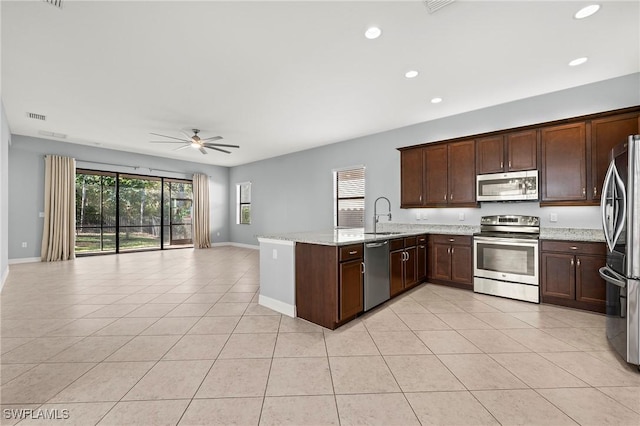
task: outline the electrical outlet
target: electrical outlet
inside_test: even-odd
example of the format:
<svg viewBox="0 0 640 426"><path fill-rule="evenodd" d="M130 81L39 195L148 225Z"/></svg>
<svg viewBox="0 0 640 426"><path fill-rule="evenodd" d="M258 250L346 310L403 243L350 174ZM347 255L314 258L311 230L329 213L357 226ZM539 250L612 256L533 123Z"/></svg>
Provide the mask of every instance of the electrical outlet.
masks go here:
<svg viewBox="0 0 640 426"><path fill-rule="evenodd" d="M28 246L27 242L22 242L22 248L27 248Z"/></svg>
<svg viewBox="0 0 640 426"><path fill-rule="evenodd" d="M549 218L550 222L557 222L558 220L558 215L555 213L550 213L550 214Z"/></svg>
<svg viewBox="0 0 640 426"><path fill-rule="evenodd" d="M465 219L465 213L459 213L458 217L459 221L464 221Z"/></svg>
<svg viewBox="0 0 640 426"><path fill-rule="evenodd" d="M273 249L272 254L273 259L276 260L278 255L277 250L278 249Z"/></svg>
<svg viewBox="0 0 640 426"><path fill-rule="evenodd" d="M416 214L416 219L417 221L421 220L421 214L422 213L418 212Z"/></svg>
<svg viewBox="0 0 640 426"><path fill-rule="evenodd" d="M43 212L39 212L39 216L40 218L44 218L45 217L45 213Z"/></svg>

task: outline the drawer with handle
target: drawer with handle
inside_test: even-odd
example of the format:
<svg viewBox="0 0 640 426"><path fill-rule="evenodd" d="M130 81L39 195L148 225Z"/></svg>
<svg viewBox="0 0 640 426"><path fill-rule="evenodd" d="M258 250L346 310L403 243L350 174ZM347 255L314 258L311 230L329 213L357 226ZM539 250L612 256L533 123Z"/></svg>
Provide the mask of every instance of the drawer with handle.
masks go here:
<svg viewBox="0 0 640 426"><path fill-rule="evenodd" d="M430 235L430 241L434 243L443 244L471 245L472 240L472 236L458 235L453 235L438 234L434 235Z"/></svg>
<svg viewBox="0 0 640 426"><path fill-rule="evenodd" d="M597 255L607 255L606 247L604 243L596 242L570 241L541 240L541 251L550 251L568 253L590 254Z"/></svg>
<svg viewBox="0 0 640 426"><path fill-rule="evenodd" d="M363 244L355 244L351 245L345 246L340 247L339 257L339 261L344 261L363 258L363 253L364 251Z"/></svg>

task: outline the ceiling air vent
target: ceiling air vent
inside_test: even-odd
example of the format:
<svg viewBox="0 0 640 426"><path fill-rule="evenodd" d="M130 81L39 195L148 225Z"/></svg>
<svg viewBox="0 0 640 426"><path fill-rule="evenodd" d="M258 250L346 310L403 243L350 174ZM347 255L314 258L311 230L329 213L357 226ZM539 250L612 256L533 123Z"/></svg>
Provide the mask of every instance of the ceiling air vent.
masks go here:
<svg viewBox="0 0 640 426"><path fill-rule="evenodd" d="M45 115L28 112L27 115L29 118L39 120L45 121L46 120L46 116Z"/></svg>
<svg viewBox="0 0 640 426"><path fill-rule="evenodd" d="M429 13L432 14L441 8L451 3L455 0L425 0L425 3Z"/></svg>
<svg viewBox="0 0 640 426"><path fill-rule="evenodd" d="M43 1L55 6L59 8L62 8L62 0L43 0Z"/></svg>

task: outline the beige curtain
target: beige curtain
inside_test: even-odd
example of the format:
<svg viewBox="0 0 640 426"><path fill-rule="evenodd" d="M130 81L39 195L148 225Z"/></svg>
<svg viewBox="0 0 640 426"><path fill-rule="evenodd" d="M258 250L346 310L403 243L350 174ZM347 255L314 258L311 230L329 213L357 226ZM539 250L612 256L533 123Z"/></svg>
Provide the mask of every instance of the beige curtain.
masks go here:
<svg viewBox="0 0 640 426"><path fill-rule="evenodd" d="M193 212L192 216L194 248L206 248L211 247L210 234L210 221L209 180L208 176L203 174L194 174L193 179Z"/></svg>
<svg viewBox="0 0 640 426"><path fill-rule="evenodd" d="M41 260L46 262L66 260L75 258L75 159L51 155L46 155L45 160L45 209L44 226L41 251Z"/></svg>

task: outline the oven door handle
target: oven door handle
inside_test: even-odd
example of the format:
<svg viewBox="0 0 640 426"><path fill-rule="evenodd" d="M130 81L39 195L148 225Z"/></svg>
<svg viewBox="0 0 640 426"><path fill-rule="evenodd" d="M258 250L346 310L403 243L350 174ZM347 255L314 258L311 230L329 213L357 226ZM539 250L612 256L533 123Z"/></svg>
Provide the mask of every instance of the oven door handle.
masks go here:
<svg viewBox="0 0 640 426"><path fill-rule="evenodd" d="M626 281L625 277L619 274L608 266L604 266L599 269L599 273L602 278L606 281L617 286L622 288L626 288Z"/></svg>
<svg viewBox="0 0 640 426"><path fill-rule="evenodd" d="M493 243L509 243L513 244L533 246L534 247L538 245L538 240L534 239L526 239L510 238L490 237L474 236L474 241L488 242Z"/></svg>

